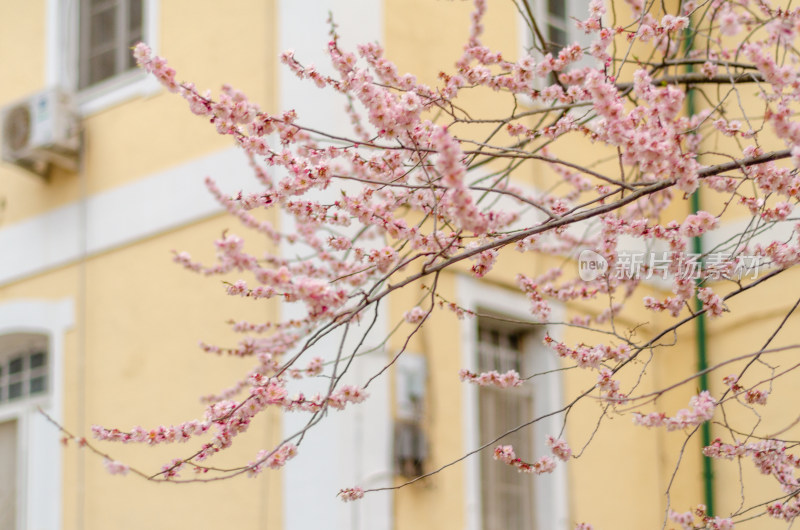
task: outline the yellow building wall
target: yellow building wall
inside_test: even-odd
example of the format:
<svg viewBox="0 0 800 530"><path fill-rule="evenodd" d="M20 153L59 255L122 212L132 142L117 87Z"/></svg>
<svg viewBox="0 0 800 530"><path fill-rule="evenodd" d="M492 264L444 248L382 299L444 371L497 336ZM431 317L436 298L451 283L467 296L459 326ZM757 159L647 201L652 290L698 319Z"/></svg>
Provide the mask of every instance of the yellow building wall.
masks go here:
<svg viewBox="0 0 800 530"><path fill-rule="evenodd" d="M1 285L0 301L23 299L72 300L77 323L65 338L63 418L65 428L91 440L90 424L126 429L136 425L154 427L204 417L200 396L225 389L251 368L253 360L218 357L201 352L197 340L233 346L240 339L225 322L231 318L258 321L275 320L277 306L261 302L247 303L225 296L222 281L187 272L171 261L173 249L188 250L208 264L214 256L211 242L225 230L242 231L236 220L219 214L211 218ZM48 181L7 164L0 164L0 230L92 196L233 146L232 140L217 135L212 126L192 115L179 97L161 90L145 99L138 96L82 118L83 169L80 175L57 169ZM253 480L242 476L229 481L206 484L159 484L131 476L124 478L107 474L101 458L70 444L62 451L62 529L225 527L238 528L280 528L282 524L282 486L279 472L266 472ZM180 77L216 91L224 82L242 90L269 110L275 111L277 58L274 2L259 0L240 1L222 8L213 1L170 0L158 2L158 53L169 57ZM0 2L0 65L4 77L13 72L13 82L0 83L0 107L45 88L46 0ZM195 442L157 447L101 443L99 449L141 471L155 473L175 456L188 456L199 444ZM240 465L254 459L259 449L276 445L282 430L279 414L268 414L254 421L248 433L239 436L231 453L218 460L221 466ZM267 247L250 249L261 254Z"/></svg>
<svg viewBox="0 0 800 530"><path fill-rule="evenodd" d="M225 296L223 283L185 271L170 260L172 248L208 248L210 236L233 226L229 217L218 217L89 259L84 263L57 270L0 288L0 299L34 298L75 300L76 326L66 339L64 425L74 433L91 439L88 427L92 424L128 429L136 424L149 428L203 418L203 407L198 397L230 387L250 368L254 361L204 354L197 346L198 338L214 344L233 345L241 338L228 330L225 321L230 318L257 321L275 319L275 306L254 302L250 305ZM155 519L162 528L232 524L239 528L281 528L281 474L267 471L254 480L242 476L229 481L207 484L168 484L148 482L136 476L123 477L108 475L99 457L70 443L63 451L63 529L150 527ZM155 473L173 458L191 454L205 440L199 439L188 443L151 447L104 443L98 445L99 449L141 471ZM259 449L277 444L281 431L279 415L271 413L254 421L248 432L239 436L232 451L215 464L232 467L252 460ZM192 471L185 471L181 478L190 478Z"/></svg>

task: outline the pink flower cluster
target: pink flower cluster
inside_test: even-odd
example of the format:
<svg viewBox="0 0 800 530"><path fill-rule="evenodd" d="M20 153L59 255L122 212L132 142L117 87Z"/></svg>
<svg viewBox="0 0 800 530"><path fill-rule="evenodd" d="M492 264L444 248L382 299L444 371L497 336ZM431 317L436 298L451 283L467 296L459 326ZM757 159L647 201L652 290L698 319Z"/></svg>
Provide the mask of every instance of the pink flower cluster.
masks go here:
<svg viewBox="0 0 800 530"><path fill-rule="evenodd" d="M679 410L677 414L673 417L668 417L663 413L658 413L654 412L646 415L639 413L634 413L633 420L635 424L650 427L658 427L665 426L668 431L678 430L697 426L711 419L716 408L717 403L708 391L703 391L698 395L694 396L690 399L689 408Z"/></svg>
<svg viewBox="0 0 800 530"><path fill-rule="evenodd" d="M557 439L552 436L548 436L546 442L555 456L559 459L563 461L568 461L572 454L572 450L564 439Z"/></svg>
<svg viewBox="0 0 800 530"><path fill-rule="evenodd" d="M760 472L765 475L772 475L786 492L793 492L800 486L800 482L795 475L795 469L800 468L800 458L787 452L785 443L778 440L762 440L757 442L745 443L739 442L732 444L722 443L720 439L716 439L713 443L703 449L703 453L709 457L732 460L744 456L749 457Z"/></svg>
<svg viewBox="0 0 800 530"><path fill-rule="evenodd" d="M669 518L676 523L680 524L683 530L692 530L699 527L695 520L695 516L701 520L702 527L712 530L732 530L735 526L730 518L710 517L706 515L706 507L700 504L695 511L679 512L673 510L669 510Z"/></svg>
<svg viewBox="0 0 800 530"><path fill-rule="evenodd" d="M495 386L501 388L508 388L520 386L523 383L518 372L513 369L501 374L494 370L478 374L462 368L459 372L459 378L461 381L474 383L480 386Z"/></svg>
<svg viewBox="0 0 800 530"><path fill-rule="evenodd" d="M423 321L423 320L429 312L418 306L417 306L405 313L404 317L405 321L411 324L417 324Z"/></svg>
<svg viewBox="0 0 800 530"><path fill-rule="evenodd" d="M297 453L297 448L294 444L286 443L275 449L270 451L266 450L260 450L256 457L256 460L248 464L248 476L254 477L263 471L265 466L271 469L279 469L285 465L287 461L295 457Z"/></svg>
<svg viewBox="0 0 800 530"><path fill-rule="evenodd" d="M105 458L103 462L106 469L108 473L112 474L126 475L129 471L129 466L125 464L111 459Z"/></svg>
<svg viewBox="0 0 800 530"><path fill-rule="evenodd" d="M496 447L493 454L494 459L502 462L516 468L519 472L539 474L550 473L555 470L556 464L554 460L548 456L543 456L532 463L527 463L516 457L515 453L511 445Z"/></svg>
<svg viewBox="0 0 800 530"><path fill-rule="evenodd" d="M744 401L748 404L766 405L769 394L769 391L754 388L746 389L739 383L737 375L730 375L723 378L723 382L735 393L737 397L742 396L744 397Z"/></svg>
<svg viewBox="0 0 800 530"><path fill-rule="evenodd" d="M788 522L794 521L800 514L800 497L794 496L784 502L778 502L770 504L766 508L766 513L772 517L777 519L781 519Z"/></svg>
<svg viewBox="0 0 800 530"><path fill-rule="evenodd" d="M620 385L619 381L613 378L613 372L606 368L601 368L596 386L601 391L601 397L607 401L617 403L624 403L628 400L626 394L620 392Z"/></svg>
<svg viewBox="0 0 800 530"><path fill-rule="evenodd" d="M621 344L617 346L613 346L601 344L592 346L584 344L579 345L575 348L571 348L564 343L557 341L547 334L543 340L544 344L555 350L559 357L571 359L576 362L578 367L599 370L601 365L605 361L625 361L630 355L630 347L626 344Z"/></svg>
<svg viewBox="0 0 800 530"><path fill-rule="evenodd" d="M363 498L364 494L364 490L360 487L341 489L338 494L343 502L354 501Z"/></svg>
<svg viewBox="0 0 800 530"><path fill-rule="evenodd" d="M591 0L587 18L576 23L593 40L587 47L573 42L550 54L546 50L509 59L482 42L483 18L490 6L486 0L475 0L468 39L454 68L441 72L436 86L423 85L413 74L402 74L377 43L364 44L349 52L341 48L334 27L327 49L333 69L329 75L287 50L280 59L295 76L346 99L353 133L334 134L313 128L293 111L268 113L227 84L215 95L176 81L176 72L142 43L133 52L139 65L243 150L263 189L254 193L226 194L210 178L205 183L215 199L260 241L251 248L241 236L226 231L215 243L216 261L206 265L179 251L173 259L191 272L222 276L227 294L252 300L275 299L298 306L303 315L280 322L231 322L234 331L247 335L232 346L200 343L203 351L252 359L254 365L231 386L205 398L206 418L147 430L136 426L128 432L94 427L94 435L101 440L155 444L189 441L193 436L210 435L191 458L171 460L161 474L171 479L186 465L204 473L213 469L196 465L232 444L258 414L270 408L314 413L361 402L368 396L361 386L337 386L325 394L288 396L287 380L321 376L325 367L320 357L303 366L311 345L327 340L329 331L358 322L397 289L421 283L446 268L468 266L474 276L493 280L509 246L538 264L517 275L516 282L537 321L547 322L554 302L594 307L603 300L603 311L574 317L578 325L605 324L616 333L619 313L639 290L639 278L608 276L584 282L562 266L538 271L544 255L566 264L578 248L594 248L612 268L621 262L620 241L670 249L671 296L644 298L645 307L678 317L696 294L709 317L722 317L726 310L722 286L697 288L694 281L675 274L689 255L687 238L702 236L741 212L762 225L790 220L800 192L800 125L796 119L800 88L793 46L800 31L800 9L775 9L764 3L711 1L705 19L692 14L699 4L692 0L682 2L680 14L666 14L642 0L626 0L633 18L606 15L606 1ZM597 373L595 388L606 406L627 402L616 374L640 353L634 344L565 344L547 336L544 342L562 358ZM686 88L698 84L697 74L686 73L687 61L699 65L700 82L738 90L737 83L750 82L764 111L764 118L729 113L723 101L686 116ZM705 449L719 457L746 456L786 486L792 486L795 460L773 441L743 446L713 445ZM711 419L717 402L704 390L672 418L662 413L634 414L636 424L673 430L693 427ZM791 238L756 244L740 237L728 271L745 252L764 259L776 270L800 263L799 226ZM530 465L517 458L511 446L498 446L494 457L525 472L544 473L572 455L566 442L549 437L552 454ZM497 115L474 119L461 93L491 96L492 91L514 104ZM725 203L718 215L703 211L674 219L674 212L689 211L679 203L701 186ZM261 452L246 468L251 475L283 465L298 449L287 443ZM460 380L509 389L523 384L517 371L475 373L462 369ZM559 183L545 190L525 189L517 167L537 163ZM476 313L442 299L428 311L416 306L403 315L407 324L422 324L431 310L448 310L461 319ZM570 147L588 142L616 155L611 173ZM682 52L690 17L709 30L704 49ZM729 520L708 517L700 511L671 515L680 524L728 528ZM762 131L770 126L791 152L792 167L782 161L787 151L767 153ZM743 388L733 379L730 387L745 404L766 404L768 391ZM786 519L798 503L794 499L769 509ZM615 54L635 43L639 63ZM361 487L341 490L344 501L363 497ZM279 219L276 209L294 221L279 227L263 219ZM123 473L125 466L110 460L109 471ZM723 155L712 148L722 136L726 147ZM486 123L497 123L496 133L486 138Z"/></svg>
<svg viewBox="0 0 800 530"><path fill-rule="evenodd" d="M717 218L708 212L701 211L696 214L689 215L681 226L680 231L682 235L689 237L696 237L701 235L704 233L717 227L719 223Z"/></svg>

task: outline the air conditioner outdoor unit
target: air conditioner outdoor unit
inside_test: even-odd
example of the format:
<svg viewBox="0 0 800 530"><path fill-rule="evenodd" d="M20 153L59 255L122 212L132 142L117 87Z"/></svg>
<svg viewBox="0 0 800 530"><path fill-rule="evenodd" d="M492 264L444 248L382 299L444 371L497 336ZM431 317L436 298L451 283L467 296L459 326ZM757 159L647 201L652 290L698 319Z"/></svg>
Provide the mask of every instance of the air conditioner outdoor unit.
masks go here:
<svg viewBox="0 0 800 530"><path fill-rule="evenodd" d="M53 165L71 171L77 171L80 141L77 117L68 95L58 89L50 89L32 95L23 100L0 109L1 159L46 177Z"/></svg>

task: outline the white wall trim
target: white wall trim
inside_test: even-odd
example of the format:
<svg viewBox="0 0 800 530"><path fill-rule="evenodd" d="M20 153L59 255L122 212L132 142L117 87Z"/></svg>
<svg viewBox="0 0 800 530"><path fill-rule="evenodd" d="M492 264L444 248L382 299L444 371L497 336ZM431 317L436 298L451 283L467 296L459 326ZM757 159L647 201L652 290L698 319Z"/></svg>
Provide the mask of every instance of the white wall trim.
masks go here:
<svg viewBox="0 0 800 530"><path fill-rule="evenodd" d="M221 212L222 208L205 188L203 181L206 176L214 177L225 192L233 195L240 190L255 191L262 188L252 173L245 155L237 148L230 148L151 175L128 184L90 196L85 203L77 201L26 220L0 228L0 286L71 263L81 258L81 209L86 208L86 243L88 256L120 247L204 219Z"/></svg>
<svg viewBox="0 0 800 530"><path fill-rule="evenodd" d="M727 220L722 222L718 228L703 235L703 249L705 253L718 246L726 246L733 249L738 243L737 236L747 229L749 234L745 241L750 247L756 244L766 246L775 241L788 242L796 232L797 221L792 219L796 219L798 208L794 208L787 221L777 221L772 227L765 229L766 223L758 216ZM756 225L760 227L757 234L753 234L753 229ZM752 221L752 226L748 227Z"/></svg>
<svg viewBox="0 0 800 530"><path fill-rule="evenodd" d="M467 276L459 275L456 283L458 302L461 307L472 311L487 310L519 320L534 321L529 310L530 304L524 295L479 281ZM534 491L536 527L558 530L568 528L569 514L566 464L559 461L554 473L537 476ZM481 513L480 461L477 457L465 460L465 494L466 530L481 530ZM479 446L478 391L475 385L462 384L462 392L464 429L462 434L465 444L461 451L467 453ZM536 380L534 387L534 412L536 416L551 412L563 403L561 378L557 373ZM475 371L477 362L477 322L473 319L464 319L461 325L462 367ZM549 434L557 436L561 429L561 417L552 415L536 424L534 439L534 452L539 456L550 454L543 437ZM541 344L532 358L535 372L551 370L559 367L558 359ZM551 315L552 321L560 321L564 312L563 306L553 305ZM558 328L547 327L551 336L558 338L560 334Z"/></svg>
<svg viewBox="0 0 800 530"><path fill-rule="evenodd" d="M36 409L37 404L57 421L61 421L63 414L64 382L64 333L74 325L73 304L71 300L50 301L38 300L17 300L0 304L0 335L23 332L45 334L49 343L49 380L50 390L45 398L25 401L18 406L0 405L0 419L18 418L19 446L21 450L20 469L22 488L19 501L20 511L18 515L20 528L43 529L61 529L62 499L62 477L60 437L56 430Z"/></svg>
<svg viewBox="0 0 800 530"><path fill-rule="evenodd" d="M368 390L370 397L363 403L341 412L333 412L307 433L297 457L283 469L283 518L285 530L309 530L323 528L358 530L390 530L394 527L393 493L389 491L370 493L357 502L345 504L335 496L340 488L358 486L366 489L391 485L393 480L392 451L392 428L390 378L388 372L371 384ZM356 44L383 40L383 2L372 0L316 0L312 2L281 0L277 4L278 50L294 49L297 57L304 64L314 64L321 72L335 74L326 53L329 27L326 21L329 12L333 13L342 48L354 51ZM344 109L345 98L331 90L321 90L312 82L299 80L284 67L278 70L278 96L281 109L296 109L300 123L331 132L344 132L350 128L350 121ZM384 348L355 360L347 379L348 383L362 384L386 365L387 355ZM289 436L302 428L307 418L304 413L292 413L284 415L283 432ZM387 334L386 315L384 310L363 349L379 344ZM328 359L335 358L337 348L331 347L342 334L335 334L324 341L325 347L310 353ZM303 312L294 304L283 304L282 318L298 317ZM280 220L282 230L291 233L294 219L284 212ZM334 196L337 191L332 187L314 194L317 199ZM298 250L284 246L284 255L294 255ZM303 390L308 395L310 381L301 381ZM351 353L355 341L349 340L345 352ZM315 498L313 509L309 509L308 501ZM359 333L351 329L347 339Z"/></svg>

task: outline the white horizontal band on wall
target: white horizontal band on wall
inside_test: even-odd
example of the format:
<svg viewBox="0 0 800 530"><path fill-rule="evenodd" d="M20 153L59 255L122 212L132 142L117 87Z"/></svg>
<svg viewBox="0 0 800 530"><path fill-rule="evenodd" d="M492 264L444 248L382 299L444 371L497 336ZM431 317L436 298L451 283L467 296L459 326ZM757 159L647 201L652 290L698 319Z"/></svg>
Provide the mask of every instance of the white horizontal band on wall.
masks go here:
<svg viewBox="0 0 800 530"><path fill-rule="evenodd" d="M159 172L125 185L89 196L85 205L86 224L85 243L87 256L117 248L209 217L223 210L207 190L203 182L206 176L216 179L221 189L234 195L239 190L256 190L259 186L244 155L239 149L231 148L197 159L185 164ZM80 258L82 253L81 215L82 201L77 201L26 220L0 228L0 286L68 264Z"/></svg>

